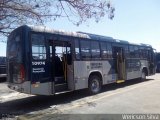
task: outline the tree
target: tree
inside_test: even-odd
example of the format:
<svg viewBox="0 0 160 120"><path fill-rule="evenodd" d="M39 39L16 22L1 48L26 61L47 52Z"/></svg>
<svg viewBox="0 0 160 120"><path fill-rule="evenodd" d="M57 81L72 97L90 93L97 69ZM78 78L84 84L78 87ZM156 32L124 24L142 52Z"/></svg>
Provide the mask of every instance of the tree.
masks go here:
<svg viewBox="0 0 160 120"><path fill-rule="evenodd" d="M27 24L44 24L45 21L49 20L54 21L62 17L67 17L69 21L78 26L89 19L94 18L97 23L102 17L104 17L107 13L109 17L111 19L113 19L114 15L114 8L109 1L103 0L0 0L0 34L7 35L9 34L11 30L20 25Z"/></svg>

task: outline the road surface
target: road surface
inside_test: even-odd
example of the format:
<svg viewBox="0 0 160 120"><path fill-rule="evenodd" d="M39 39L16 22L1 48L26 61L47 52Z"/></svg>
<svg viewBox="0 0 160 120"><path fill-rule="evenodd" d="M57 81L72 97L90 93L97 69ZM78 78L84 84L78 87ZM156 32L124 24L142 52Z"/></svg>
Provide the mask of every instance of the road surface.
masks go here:
<svg viewBox="0 0 160 120"><path fill-rule="evenodd" d="M119 84L112 84L104 86L102 92L98 94L93 96L89 96L86 92L86 90L82 90L53 96L39 96L29 95L21 93L8 89L5 82L0 82L0 114L12 114L18 116L22 119L54 119L56 114L67 114L65 115L72 114L78 115L89 114L160 114L160 74L156 74L156 75L148 77L146 81L134 80Z"/></svg>

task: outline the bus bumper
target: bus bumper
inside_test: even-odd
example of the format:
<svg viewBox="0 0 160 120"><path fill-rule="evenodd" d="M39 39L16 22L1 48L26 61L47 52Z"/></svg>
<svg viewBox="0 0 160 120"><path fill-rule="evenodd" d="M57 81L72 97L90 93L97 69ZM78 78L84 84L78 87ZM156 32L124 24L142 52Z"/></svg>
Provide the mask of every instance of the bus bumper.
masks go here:
<svg viewBox="0 0 160 120"><path fill-rule="evenodd" d="M25 82L20 84L12 83L8 83L8 88L9 88L16 91L23 93L31 94L29 93L31 93L30 90L30 82L28 81Z"/></svg>
<svg viewBox="0 0 160 120"><path fill-rule="evenodd" d="M53 95L54 93L53 89L50 88L52 88L52 84L51 82L43 83L39 83L35 85L36 84L31 84L31 83L30 81L26 81L26 82L19 84L12 83L8 83L8 87L13 90L23 93L37 95Z"/></svg>

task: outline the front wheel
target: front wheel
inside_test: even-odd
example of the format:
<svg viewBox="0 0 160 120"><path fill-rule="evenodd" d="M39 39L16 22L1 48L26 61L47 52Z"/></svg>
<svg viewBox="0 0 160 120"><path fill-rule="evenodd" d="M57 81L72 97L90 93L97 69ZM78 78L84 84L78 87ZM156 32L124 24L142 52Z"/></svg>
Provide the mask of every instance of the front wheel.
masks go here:
<svg viewBox="0 0 160 120"><path fill-rule="evenodd" d="M88 87L90 95L91 94L96 94L100 92L102 85L101 80L99 76L94 75L89 78L89 83Z"/></svg>
<svg viewBox="0 0 160 120"><path fill-rule="evenodd" d="M141 76L141 80L143 81L146 80L146 73L143 69Z"/></svg>

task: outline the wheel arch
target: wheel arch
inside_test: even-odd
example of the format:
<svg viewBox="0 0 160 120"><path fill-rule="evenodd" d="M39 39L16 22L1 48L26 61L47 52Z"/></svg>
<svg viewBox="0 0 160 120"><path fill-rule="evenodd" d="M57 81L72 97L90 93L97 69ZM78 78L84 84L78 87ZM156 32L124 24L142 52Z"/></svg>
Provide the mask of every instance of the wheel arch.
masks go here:
<svg viewBox="0 0 160 120"><path fill-rule="evenodd" d="M94 75L98 76L100 79L102 86L103 84L103 80L102 73L99 71L94 71L90 72L88 79L89 77L88 82L89 84L90 77Z"/></svg>
<svg viewBox="0 0 160 120"><path fill-rule="evenodd" d="M143 67L142 69L142 73L143 71L147 74L145 75L148 76L148 71L147 67Z"/></svg>

